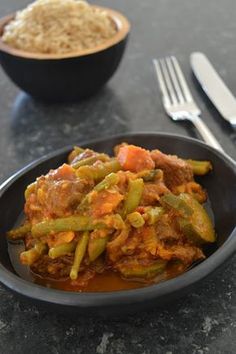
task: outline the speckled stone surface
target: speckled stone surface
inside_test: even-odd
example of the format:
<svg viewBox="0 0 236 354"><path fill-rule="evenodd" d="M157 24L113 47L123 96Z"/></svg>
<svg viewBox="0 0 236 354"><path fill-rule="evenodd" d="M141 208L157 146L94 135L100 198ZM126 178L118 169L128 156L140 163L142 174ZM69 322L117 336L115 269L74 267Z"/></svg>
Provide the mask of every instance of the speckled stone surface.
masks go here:
<svg viewBox="0 0 236 354"><path fill-rule="evenodd" d="M106 88L94 97L84 102L71 105L47 105L36 101L20 91L14 86L0 68L0 171L0 181L5 180L13 172L37 158L60 147L92 138L133 131L158 131L171 132L196 137L196 133L190 125L173 123L164 114L152 65L152 58L173 54L177 56L180 61L195 98L202 110L204 119L225 149L227 153L236 159L236 133L223 120L199 89L193 79L189 65L189 53L198 50L207 54L230 88L236 95L236 23L235 18L236 4L234 0L148 0L141 2L134 0L103 0L96 3L116 8L125 13L132 22L132 32L128 48L121 66ZM0 354L48 353L89 354L147 354L156 353L167 354L182 353L209 354L236 353L236 347L236 257L234 257L226 268L213 278L201 284L198 290L175 303L160 309L127 317L121 320L82 319L77 316L70 317L58 314L50 314L21 302L7 290L0 286ZM0 0L0 15L2 16L26 5L30 1L24 0Z"/></svg>

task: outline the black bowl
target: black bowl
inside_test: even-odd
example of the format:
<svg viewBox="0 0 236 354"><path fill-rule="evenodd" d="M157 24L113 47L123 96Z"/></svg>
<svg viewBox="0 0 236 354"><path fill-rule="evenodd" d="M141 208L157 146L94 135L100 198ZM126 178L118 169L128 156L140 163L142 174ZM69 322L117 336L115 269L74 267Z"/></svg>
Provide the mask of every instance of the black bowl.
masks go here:
<svg viewBox="0 0 236 354"><path fill-rule="evenodd" d="M184 158L211 160L215 169L208 175L201 178L202 185L207 189L215 219L215 225L218 236L217 243L211 250L208 258L185 273L173 279L145 288L131 290L103 293L73 293L45 288L25 280L16 274L9 257L7 240L4 236L5 232L13 227L22 211L24 202L24 191L27 185L40 175L45 173L51 168L55 168L65 161L71 146L44 157L26 167L8 179L0 188L0 226L1 230L0 247L0 280L4 285L20 295L26 296L28 300L43 305L47 305L49 309L66 310L72 309L78 313L107 315L131 312L153 306L159 306L182 295L191 290L197 285L199 281L207 277L220 267L232 256L236 249L236 231L235 227L236 221L236 167L234 163L221 153L199 141L184 137L174 135L158 133L143 133L135 134L117 136L95 141L87 142L82 145L103 152L112 153L113 146L123 141L139 145L151 149L157 148L167 153L176 154Z"/></svg>
<svg viewBox="0 0 236 354"><path fill-rule="evenodd" d="M45 101L57 102L76 101L90 96L95 93L109 80L116 70L122 58L126 45L130 28L128 20L120 13L107 8L95 7L106 11L115 24L117 29L115 36L108 40L103 44L92 49L61 55L28 53L21 50L15 49L5 44L1 39L4 28L14 17L14 15L7 16L0 20L0 61L4 70L16 85L26 92L35 97Z"/></svg>

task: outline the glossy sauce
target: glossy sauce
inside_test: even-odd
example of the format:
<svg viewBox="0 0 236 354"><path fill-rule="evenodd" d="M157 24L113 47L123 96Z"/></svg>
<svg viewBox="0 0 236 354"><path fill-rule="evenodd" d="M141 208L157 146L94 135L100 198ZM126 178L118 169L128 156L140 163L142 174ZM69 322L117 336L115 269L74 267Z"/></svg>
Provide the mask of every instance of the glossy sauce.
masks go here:
<svg viewBox="0 0 236 354"><path fill-rule="evenodd" d="M141 288L149 286L163 281L169 279L173 278L179 275L185 271L184 266L176 263L168 265L167 270L153 279L145 280L129 279L125 279L120 276L119 273L107 270L100 274L98 273L92 278L85 282L78 277L77 281L72 281L71 279L55 280L47 278L43 278L39 275L33 274L34 282L38 284L48 288L52 288L60 290L78 292L107 292L114 291L127 290Z"/></svg>

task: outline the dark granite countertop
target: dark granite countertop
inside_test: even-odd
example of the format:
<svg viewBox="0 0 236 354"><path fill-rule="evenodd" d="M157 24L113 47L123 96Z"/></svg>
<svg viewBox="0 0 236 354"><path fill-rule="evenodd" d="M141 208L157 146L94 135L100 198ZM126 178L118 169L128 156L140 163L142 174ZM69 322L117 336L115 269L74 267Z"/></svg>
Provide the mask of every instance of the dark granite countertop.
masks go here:
<svg viewBox="0 0 236 354"><path fill-rule="evenodd" d="M148 0L141 2L134 0L103 0L96 3L113 7L125 13L132 22L132 32L128 48L121 66L109 84L97 95L83 103L70 105L47 105L36 101L20 91L14 86L0 68L0 166L0 177L1 181L23 166L46 153L68 144L81 142L86 139L133 131L158 131L171 132L196 137L196 133L190 125L173 123L164 114L152 65L152 58L173 54L177 56L180 61L197 102L201 108L204 119L225 149L227 153L236 159L236 133L223 120L197 87L191 74L189 63L189 56L192 51L200 50L206 53L231 89L236 95L236 41L235 0ZM127 317L121 320L84 319L56 314L50 314L21 302L11 293L0 285L0 353L7 354L29 353L108 354L147 354L156 353L167 354L182 353L209 354L236 353L236 266L234 257L226 268L210 280L200 284L197 291L162 309L157 309ZM30 1L24 0L0 0L0 15L2 16L26 5Z"/></svg>

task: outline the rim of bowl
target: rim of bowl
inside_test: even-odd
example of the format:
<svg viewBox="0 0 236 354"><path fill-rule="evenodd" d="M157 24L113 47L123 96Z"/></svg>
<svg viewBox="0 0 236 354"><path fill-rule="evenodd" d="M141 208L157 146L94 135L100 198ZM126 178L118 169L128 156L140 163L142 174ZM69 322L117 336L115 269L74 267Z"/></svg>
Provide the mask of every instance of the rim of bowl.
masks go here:
<svg viewBox="0 0 236 354"><path fill-rule="evenodd" d="M126 38L130 31L131 26L129 21L124 15L117 11L109 8L98 6L93 6L93 7L102 11L105 11L114 23L116 25L117 31L115 35L101 44L93 48L71 52L72 53L56 54L34 53L14 48L7 44L3 42L2 37L3 32L4 28L10 21L14 19L16 13L11 14L4 17L0 19L0 50L12 55L16 56L30 59L47 60L58 60L62 59L78 57L82 57L87 55L91 55L105 50L117 44Z"/></svg>
<svg viewBox="0 0 236 354"><path fill-rule="evenodd" d="M87 308L98 308L110 306L116 306L127 305L155 299L173 294L177 292L190 287L194 284L210 275L235 253L236 249L236 228L235 226L226 242L209 257L195 267L180 275L172 279L143 288L128 290L124 290L109 292L96 292L80 293L48 288L42 286L25 280L18 275L13 273L0 264L0 282L13 291L28 298L45 303L70 307ZM196 139L175 134L156 132L133 132L123 134L113 135L108 138L93 139L82 141L80 145L87 145L112 139L148 135L158 137L163 137L190 142L203 147L207 150L209 150L222 159L236 174L236 170L234 162L221 152ZM14 174L0 185L0 198L17 179L41 163L62 153L70 150L73 146L67 146L42 157L29 164Z"/></svg>

